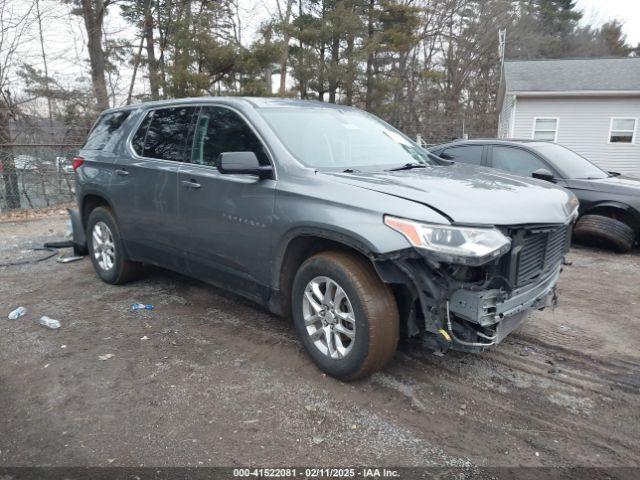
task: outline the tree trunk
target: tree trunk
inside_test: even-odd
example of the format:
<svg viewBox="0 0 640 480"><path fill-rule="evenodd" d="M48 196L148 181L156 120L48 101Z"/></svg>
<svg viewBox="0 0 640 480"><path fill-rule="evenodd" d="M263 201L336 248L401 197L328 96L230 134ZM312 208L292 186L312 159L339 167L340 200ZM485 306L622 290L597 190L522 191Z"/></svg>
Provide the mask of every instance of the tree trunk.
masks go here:
<svg viewBox="0 0 640 480"><path fill-rule="evenodd" d="M175 43L172 82L172 90L171 94L176 98L182 98L187 96L188 86L187 76L191 62L190 53L190 47L188 39L192 34L189 28L192 24L192 0L183 0L181 3L178 25L181 27L175 29L173 39Z"/></svg>
<svg viewBox="0 0 640 480"><path fill-rule="evenodd" d="M319 101L324 102L325 84L325 76L326 64L325 66L326 47L325 40L323 34L320 37L319 69L318 76L318 97ZM322 30L324 30L326 18L326 8L327 10L326 0L322 0L322 4L321 19Z"/></svg>
<svg viewBox="0 0 640 480"><path fill-rule="evenodd" d="M5 205L8 210L20 208L20 196L17 172L15 166L12 149L9 147L4 147L0 149L2 173L4 187ZM0 101L0 144L6 144L11 142L9 129L10 115L10 106L3 97Z"/></svg>
<svg viewBox="0 0 640 480"><path fill-rule="evenodd" d="M163 95L165 99L167 92L167 75L166 68L165 51L167 43L167 40L170 28L170 6L166 10L169 15L165 15L166 21L165 25L163 27L161 8L158 4L157 13L157 22L159 37L159 57L157 62L161 83Z"/></svg>
<svg viewBox="0 0 640 480"><path fill-rule="evenodd" d="M144 41L144 37L141 37L138 49L137 54L134 60L134 66L131 80L128 92L126 103L127 105L131 104L132 96L133 91L141 58Z"/></svg>
<svg viewBox="0 0 640 480"><path fill-rule="evenodd" d="M354 42L354 35L352 31L347 34L347 46L345 52L345 56L347 60L347 73L344 84L345 96L345 104L351 106L353 103L354 86L356 74L355 69L355 62L353 58Z"/></svg>
<svg viewBox="0 0 640 480"><path fill-rule="evenodd" d="M271 61L265 66L263 74L264 76L265 87L268 95L271 96L273 93L273 71ZM265 34L265 45L268 51L270 50L271 42L271 30L268 30Z"/></svg>
<svg viewBox="0 0 640 480"><path fill-rule="evenodd" d="M109 104L105 78L105 61L104 52L102 46L104 7L104 0L81 0L82 9L85 26L87 33L92 83L97 106L100 111L109 108Z"/></svg>
<svg viewBox="0 0 640 480"><path fill-rule="evenodd" d="M152 100L158 100L160 96L159 93L159 82L158 63L156 59L155 52L154 31L153 33L154 23L151 8L152 0L145 0L144 9L144 36L146 44L147 61L149 73L149 81Z"/></svg>
<svg viewBox="0 0 640 480"><path fill-rule="evenodd" d="M1 153L2 157L3 179L5 194L5 205L8 210L14 209L18 209L21 207L18 183L18 177L13 158L11 149L7 148L3 148Z"/></svg>
<svg viewBox="0 0 640 480"><path fill-rule="evenodd" d="M305 54L303 40L302 41L303 25L302 21L303 15L303 0L298 0L299 9L298 16L300 24L299 31L299 47L300 57L299 61L300 67L300 71L304 72L304 56ZM301 99L307 99L307 88L308 80L305 73L303 73L299 79L299 84Z"/></svg>
<svg viewBox="0 0 640 480"><path fill-rule="evenodd" d="M336 103L336 95L338 84L339 49L340 45L340 40L338 32L334 31L332 40L331 49L331 68L329 72L329 103Z"/></svg>
<svg viewBox="0 0 640 480"><path fill-rule="evenodd" d="M366 84L365 105L365 109L371 112L373 100L373 81L374 63L375 59L373 46L374 28L374 12L375 0L369 0L368 12L367 43L368 52L366 66Z"/></svg>
<svg viewBox="0 0 640 480"><path fill-rule="evenodd" d="M287 0L285 15L283 21L283 27L284 31L283 40L280 57L280 79L279 96L284 97L286 93L286 87L287 67L289 52L290 31L289 26L291 15L293 0Z"/></svg>
<svg viewBox="0 0 640 480"><path fill-rule="evenodd" d="M39 1L37 0L35 2L37 18L39 34L39 38L43 63L44 71L46 82L45 93L47 101L48 112L49 126L51 129L50 134L53 134L52 104L51 94L50 96L49 92L49 79L47 59L44 44L43 32L42 23L42 18L39 6Z"/></svg>

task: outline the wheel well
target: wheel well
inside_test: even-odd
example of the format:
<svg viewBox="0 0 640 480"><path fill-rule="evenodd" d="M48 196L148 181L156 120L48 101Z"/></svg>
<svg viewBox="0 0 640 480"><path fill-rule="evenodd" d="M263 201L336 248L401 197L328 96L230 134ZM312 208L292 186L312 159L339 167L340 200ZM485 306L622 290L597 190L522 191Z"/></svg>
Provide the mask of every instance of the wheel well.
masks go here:
<svg viewBox="0 0 640 480"><path fill-rule="evenodd" d="M96 208L100 206L110 207L109 203L102 197L97 195L89 194L84 197L82 206L82 210L81 214L83 227L86 228L88 219L91 212Z"/></svg>
<svg viewBox="0 0 640 480"><path fill-rule="evenodd" d="M640 219L636 218L630 213L621 208L613 206L597 206L584 213L584 215L599 215L620 221L628 225L633 228L637 235L640 234Z"/></svg>
<svg viewBox="0 0 640 480"><path fill-rule="evenodd" d="M278 285L280 293L280 305L281 313L285 316L290 316L291 304L291 290L294 278L296 273L303 262L312 256L323 251L335 250L351 252L360 256L370 262L370 259L360 251L350 246L340 242L326 238L310 235L304 235L292 239L287 245L281 265Z"/></svg>

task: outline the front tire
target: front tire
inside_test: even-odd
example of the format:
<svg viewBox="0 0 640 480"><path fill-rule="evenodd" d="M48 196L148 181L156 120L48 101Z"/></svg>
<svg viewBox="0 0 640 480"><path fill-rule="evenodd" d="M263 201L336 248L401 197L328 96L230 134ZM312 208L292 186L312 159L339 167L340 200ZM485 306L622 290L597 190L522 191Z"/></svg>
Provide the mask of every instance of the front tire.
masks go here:
<svg viewBox="0 0 640 480"><path fill-rule="evenodd" d="M133 262L127 259L117 224L110 210L105 207L98 207L91 211L87 224L87 244L91 261L98 276L105 282L111 284L122 284L137 278L141 270L141 265L137 262Z"/></svg>
<svg viewBox="0 0 640 480"><path fill-rule="evenodd" d="M370 263L353 253L333 251L315 255L304 262L297 272L292 289L292 314L295 327L305 349L319 368L329 375L342 380L353 380L364 377L380 369L391 360L396 350L399 334L399 316L395 298L389 287L382 282Z"/></svg>
<svg viewBox="0 0 640 480"><path fill-rule="evenodd" d="M635 233L632 227L621 221L612 218L599 215L585 215L579 219L574 228L573 233L574 237L579 241L586 244L608 248L620 253L626 253L632 249L635 239Z"/></svg>

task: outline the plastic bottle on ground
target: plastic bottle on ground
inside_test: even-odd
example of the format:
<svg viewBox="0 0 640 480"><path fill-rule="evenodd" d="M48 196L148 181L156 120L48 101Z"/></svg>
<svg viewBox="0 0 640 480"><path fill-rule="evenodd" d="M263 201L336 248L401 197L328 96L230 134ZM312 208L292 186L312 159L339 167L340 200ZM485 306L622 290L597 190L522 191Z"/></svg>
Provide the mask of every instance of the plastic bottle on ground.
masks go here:
<svg viewBox="0 0 640 480"><path fill-rule="evenodd" d="M61 325L59 321L51 318L47 316L42 316L39 321L38 323L43 326L47 327L51 329L56 329L60 328Z"/></svg>
<svg viewBox="0 0 640 480"><path fill-rule="evenodd" d="M12 320L16 320L26 314L26 308L22 306L21 306L9 313L8 318L8 319Z"/></svg>
<svg viewBox="0 0 640 480"><path fill-rule="evenodd" d="M133 310L151 310L154 308L153 305L149 304L136 303L131 306L132 311Z"/></svg>

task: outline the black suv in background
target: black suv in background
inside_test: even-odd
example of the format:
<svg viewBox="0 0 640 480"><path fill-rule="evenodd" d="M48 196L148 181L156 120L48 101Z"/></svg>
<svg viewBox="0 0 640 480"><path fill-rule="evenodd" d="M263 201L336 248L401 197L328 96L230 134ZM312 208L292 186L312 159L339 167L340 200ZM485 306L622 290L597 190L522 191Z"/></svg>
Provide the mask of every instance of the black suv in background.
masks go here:
<svg viewBox="0 0 640 480"><path fill-rule="evenodd" d="M430 147L430 151L444 159L472 165L491 167L513 174L547 181L571 190L580 201L580 218L573 231L576 240L612 248L620 252L628 252L640 238L640 179L624 176L614 172L605 172L575 152L558 144L545 141L523 140L507 140L487 139L459 141Z"/></svg>
<svg viewBox="0 0 640 480"><path fill-rule="evenodd" d="M216 97L157 102L106 111L101 115L74 163L79 211L71 214L77 241L86 231L86 246L97 274L106 283L119 284L135 278L142 263L158 265L236 292L282 315L291 316L305 350L322 370L341 379L354 379L376 371L392 358L400 335L421 339L425 347L441 352L449 350L480 351L499 343L526 318L528 312L555 303L555 290L578 204L574 194L550 184L439 159L381 120L357 109L318 102L272 99Z"/></svg>

